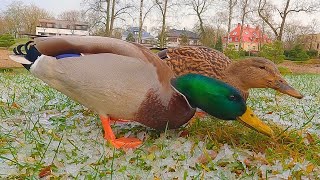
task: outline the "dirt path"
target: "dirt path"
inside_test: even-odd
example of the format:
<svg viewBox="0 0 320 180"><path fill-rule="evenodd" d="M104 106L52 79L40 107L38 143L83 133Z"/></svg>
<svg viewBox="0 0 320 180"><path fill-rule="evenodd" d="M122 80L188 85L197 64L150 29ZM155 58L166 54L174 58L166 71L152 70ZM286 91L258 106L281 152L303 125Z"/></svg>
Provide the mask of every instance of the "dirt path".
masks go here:
<svg viewBox="0 0 320 180"><path fill-rule="evenodd" d="M307 73L320 74L320 59L316 59L318 60L313 60L313 63L311 64L298 64L291 61L286 61L278 65L278 66L285 67L291 70L291 72L296 73Z"/></svg>
<svg viewBox="0 0 320 180"><path fill-rule="evenodd" d="M9 60L8 54L9 56L9 51L4 49L0 49L0 68L10 68L19 67L23 67L22 65L13 61Z"/></svg>

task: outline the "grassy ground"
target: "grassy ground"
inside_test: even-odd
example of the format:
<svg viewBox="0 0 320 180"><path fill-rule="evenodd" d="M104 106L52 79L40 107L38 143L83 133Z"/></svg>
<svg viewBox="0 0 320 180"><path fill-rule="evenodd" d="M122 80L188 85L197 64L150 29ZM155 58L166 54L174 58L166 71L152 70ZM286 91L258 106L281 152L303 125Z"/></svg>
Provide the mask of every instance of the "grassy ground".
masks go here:
<svg viewBox="0 0 320 180"><path fill-rule="evenodd" d="M15 44L14 44L7 49L10 51L14 50L12 49L14 48L21 44L24 44L30 40L29 38L17 38L19 39L15 39Z"/></svg>
<svg viewBox="0 0 320 180"><path fill-rule="evenodd" d="M137 136L144 140L144 144L139 148L133 151L114 150L103 138L103 132L98 117L90 111L49 87L23 70L0 72L0 178L11 179L17 179L47 177L53 179L66 179L70 178L83 179L104 179L108 178L119 179L235 179L297 179L304 178L315 179L320 178L320 109L320 95L319 91L320 75L285 75L286 79L297 89L301 90L305 96L301 101L278 93L272 90L258 89L251 92L251 96L248 103L261 118L270 124L276 133L275 137L270 139L248 128L237 122L216 120L210 117L196 120L192 125L183 127L179 129L160 132L134 124L118 124L113 127L118 136Z"/></svg>
<svg viewBox="0 0 320 180"><path fill-rule="evenodd" d="M312 59L305 61L293 61L294 63L299 64L320 64L320 59L319 58L317 59Z"/></svg>

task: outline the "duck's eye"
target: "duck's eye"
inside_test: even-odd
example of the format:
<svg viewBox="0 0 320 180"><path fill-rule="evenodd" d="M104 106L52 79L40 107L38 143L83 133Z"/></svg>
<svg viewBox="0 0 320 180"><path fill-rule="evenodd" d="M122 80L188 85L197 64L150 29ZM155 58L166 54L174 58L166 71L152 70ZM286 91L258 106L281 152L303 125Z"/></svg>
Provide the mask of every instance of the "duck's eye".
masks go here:
<svg viewBox="0 0 320 180"><path fill-rule="evenodd" d="M266 67L264 66L259 66L260 69L266 69Z"/></svg>
<svg viewBox="0 0 320 180"><path fill-rule="evenodd" d="M229 98L229 100L234 101L236 100L236 96L234 95L230 95Z"/></svg>

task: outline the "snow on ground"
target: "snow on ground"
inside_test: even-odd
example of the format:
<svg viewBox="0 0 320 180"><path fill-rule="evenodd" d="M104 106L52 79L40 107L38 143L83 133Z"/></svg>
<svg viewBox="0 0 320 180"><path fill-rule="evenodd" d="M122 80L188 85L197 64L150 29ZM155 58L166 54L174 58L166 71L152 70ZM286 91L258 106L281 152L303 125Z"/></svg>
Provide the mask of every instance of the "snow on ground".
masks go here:
<svg viewBox="0 0 320 180"><path fill-rule="evenodd" d="M196 139L188 137L179 137L180 133L183 129L160 132L134 124L125 124L115 125L113 129L117 134L128 136L133 135L145 140L143 145L135 150L124 151L113 149L103 138L103 132L98 117L90 111L49 87L26 72L10 73L0 73L0 177L9 179L29 177L39 178L39 174L47 178L68 179L105 179L109 178L118 179L260 179L287 179L300 172L305 172L300 177L313 179L320 178L318 166L311 166L308 160L299 161L287 167L283 165L293 163L294 158L289 158L282 162L276 159L271 163L265 162L265 154L253 152L252 150L240 148L226 143L213 149L208 149L207 145L210 139ZM248 103L261 118L267 121L272 121L293 129L307 128L310 133L314 133L320 136L320 95L319 91L320 75L289 75L285 78L297 89L305 95L304 99L300 100L284 95L279 94L272 90L259 89L252 91L250 99ZM210 118L206 118L202 121L210 121ZM44 168L50 165L50 168Z"/></svg>

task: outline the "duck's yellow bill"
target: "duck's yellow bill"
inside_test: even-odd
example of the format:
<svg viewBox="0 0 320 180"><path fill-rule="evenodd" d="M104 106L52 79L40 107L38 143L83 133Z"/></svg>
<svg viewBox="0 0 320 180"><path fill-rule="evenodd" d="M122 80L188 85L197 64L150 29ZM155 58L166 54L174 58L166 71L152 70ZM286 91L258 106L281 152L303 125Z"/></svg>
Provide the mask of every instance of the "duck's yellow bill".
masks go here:
<svg viewBox="0 0 320 180"><path fill-rule="evenodd" d="M266 124L258 118L248 106L247 105L247 109L245 113L241 116L237 118L238 120L247 126L257 131L270 137L274 135L274 133L272 129Z"/></svg>

